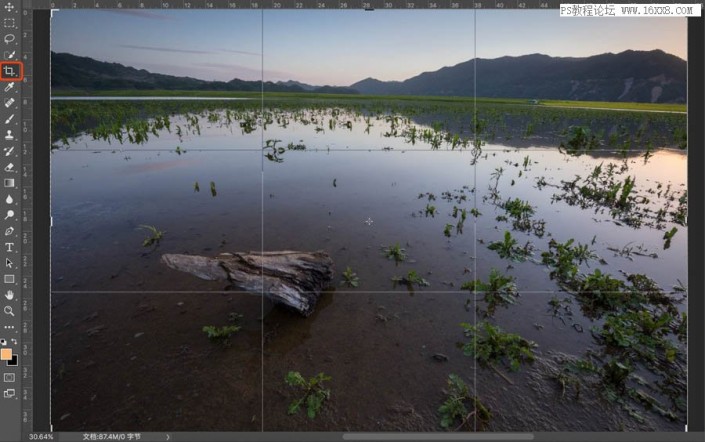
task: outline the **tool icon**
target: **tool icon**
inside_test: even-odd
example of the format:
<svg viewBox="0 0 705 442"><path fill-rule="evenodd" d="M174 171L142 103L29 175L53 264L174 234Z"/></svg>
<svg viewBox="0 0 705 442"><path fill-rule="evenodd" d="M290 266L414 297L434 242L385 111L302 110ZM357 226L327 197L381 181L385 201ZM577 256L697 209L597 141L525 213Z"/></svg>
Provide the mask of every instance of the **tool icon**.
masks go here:
<svg viewBox="0 0 705 442"><path fill-rule="evenodd" d="M10 274L6 274L3 279L4 283L9 284L14 284L15 282L15 275Z"/></svg>
<svg viewBox="0 0 705 442"><path fill-rule="evenodd" d="M8 59L13 59L16 53L16 51L12 50L14 51L5 51L4 54L3 58Z"/></svg>
<svg viewBox="0 0 705 442"><path fill-rule="evenodd" d="M6 268L13 269L14 263L8 258L6 258Z"/></svg>
<svg viewBox="0 0 705 442"><path fill-rule="evenodd" d="M5 107L8 108L15 102L14 98L10 97L10 98L5 99L4 102Z"/></svg>
<svg viewBox="0 0 705 442"><path fill-rule="evenodd" d="M11 43L15 41L16 37L14 34L6 34L3 39L5 44L7 44Z"/></svg>
<svg viewBox="0 0 705 442"><path fill-rule="evenodd" d="M14 228L11 226L5 230L5 236L10 236L14 232Z"/></svg>
<svg viewBox="0 0 705 442"><path fill-rule="evenodd" d="M5 299L12 300L14 298L14 294L13 290L7 290L7 291L4 296L7 298Z"/></svg>
<svg viewBox="0 0 705 442"><path fill-rule="evenodd" d="M15 28L15 19L13 18L5 18L3 21L3 26L6 28Z"/></svg>
<svg viewBox="0 0 705 442"><path fill-rule="evenodd" d="M3 396L5 398L13 398L15 395L15 389L6 389L5 391L4 389Z"/></svg>
<svg viewBox="0 0 705 442"><path fill-rule="evenodd" d="M7 250L7 252L13 252L13 248L15 244L14 242L7 242L5 243Z"/></svg>
<svg viewBox="0 0 705 442"><path fill-rule="evenodd" d="M2 66L2 70L0 72L0 80L7 81L21 81L23 78L24 69L23 71L23 63L20 61L2 61L0 64Z"/></svg>
<svg viewBox="0 0 705 442"><path fill-rule="evenodd" d="M9 156L14 150L14 146L10 146L3 149L5 152L5 156Z"/></svg>
<svg viewBox="0 0 705 442"><path fill-rule="evenodd" d="M13 188L15 185L15 180L12 178L6 178L2 181L4 182L4 187L9 188Z"/></svg>
<svg viewBox="0 0 705 442"><path fill-rule="evenodd" d="M4 8L8 13L14 10L14 5L11 4L13 3L8 2L4 7Z"/></svg>
<svg viewBox="0 0 705 442"><path fill-rule="evenodd" d="M6 315L10 315L14 317L15 316L13 311L12 307L8 305L9 306L5 306L3 311Z"/></svg>
<svg viewBox="0 0 705 442"><path fill-rule="evenodd" d="M14 217L15 213L13 210L8 210L7 213L6 217L3 219L6 220Z"/></svg>
<svg viewBox="0 0 705 442"><path fill-rule="evenodd" d="M5 124L9 124L12 120L14 118L15 114L10 115L5 121Z"/></svg>
<svg viewBox="0 0 705 442"><path fill-rule="evenodd" d="M12 130L7 130L5 137L4 137L6 141L14 141L15 139L12 133Z"/></svg>
<svg viewBox="0 0 705 442"><path fill-rule="evenodd" d="M14 165L13 163L9 163L4 169L5 172L13 172Z"/></svg>

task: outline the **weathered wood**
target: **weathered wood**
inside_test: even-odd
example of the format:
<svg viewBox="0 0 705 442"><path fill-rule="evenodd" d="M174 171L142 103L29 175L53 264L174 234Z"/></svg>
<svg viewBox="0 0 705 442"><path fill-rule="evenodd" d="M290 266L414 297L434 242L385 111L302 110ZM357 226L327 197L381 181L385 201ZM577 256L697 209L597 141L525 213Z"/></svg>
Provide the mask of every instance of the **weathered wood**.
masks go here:
<svg viewBox="0 0 705 442"><path fill-rule="evenodd" d="M330 283L333 277L333 262L329 255L322 251L311 252L291 251L274 251L272 252L225 253L212 258L192 255L174 254L163 254L161 260L170 268L192 274L202 279L230 281L234 286L248 292L265 295L277 303L283 304L294 309L306 317L311 314L321 293Z"/></svg>

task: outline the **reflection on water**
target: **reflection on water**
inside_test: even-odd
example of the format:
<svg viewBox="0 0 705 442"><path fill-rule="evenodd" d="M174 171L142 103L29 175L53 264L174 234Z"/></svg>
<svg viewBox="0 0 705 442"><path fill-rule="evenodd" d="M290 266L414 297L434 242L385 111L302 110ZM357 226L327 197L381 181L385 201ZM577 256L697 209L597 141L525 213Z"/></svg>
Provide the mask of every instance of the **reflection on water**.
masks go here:
<svg viewBox="0 0 705 442"><path fill-rule="evenodd" d="M656 151L647 162L642 156L625 157L609 152L573 157L540 145L514 150L498 144L486 144L479 155L471 149L431 150L424 143L410 144L405 137L384 136L389 127L381 125L345 127L316 131L316 124L291 123L285 128L274 124L264 131L264 139L281 140L277 146L301 143L306 149L284 149L278 162L266 160L260 147L262 133L243 133L237 128L205 123L200 135L162 132L142 146L118 145L83 137L52 155L52 287L60 291L223 290L224 284L202 281L167 269L158 261L162 252L213 255L225 251L300 249L328 251L335 262L337 276L320 312L305 321L274 308L265 323L270 398L277 398L276 382L292 364L300 364L306 352L321 352L330 358L326 369L341 379L360 383L360 390L339 392L338 410L349 429L375 429L374 424L352 411L374 383L377 365L420 381L419 388L403 395L420 412L420 420L408 428L433 429L437 402L432 392L442 388L445 371L414 358L419 352L430 358L429 349L406 347L399 343L407 340L421 346L430 333L441 352L450 353L462 334L456 324L475 309L465 310L468 292L459 292L464 281L486 278L494 267L516 278L520 304L499 312L497 322L539 343L540 348L579 355L594 344L588 333L547 333L539 330L557 325L546 313L547 303L559 287L539 260L551 240L586 244L599 257L582 265L581 272L597 269L623 280L628 273L645 273L666 291L677 285L687 286L687 227L673 223L672 215L686 187L686 154L672 151ZM617 180L634 179L635 203L644 217L642 227L628 226L607 207L570 205L562 192L566 182L581 183L599 168L611 168ZM373 326L377 331L360 331L358 341L388 332L389 336L360 346L377 357L353 373L342 350L350 330ZM500 203L517 197L533 207L532 221L543 221L543 232L515 230ZM506 230L521 244L532 243L535 258L520 263L503 259L487 245L502 239ZM413 270L431 284L427 287L395 287L392 280ZM147 234L139 225L152 225L166 233L156 251L141 246ZM386 258L381 249L394 243L405 249L408 260L398 263ZM339 274L349 266L361 279L358 289L341 287ZM597 429L586 421L571 427L545 421L542 429ZM520 386L516 389L532 410L541 397ZM273 430L297 427L283 416L270 420ZM498 402L505 393L488 391L493 407L503 410L509 402ZM457 371L473 363L452 352L451 364ZM425 311L437 322L426 328L413 325ZM389 391L403 391L409 382L386 380ZM379 414L393 405L391 395L380 399ZM575 318L587 330L591 322L575 308ZM666 249L664 232L676 226L678 230ZM484 371L478 376L489 384L498 380ZM567 409L554 404L553 414L564 416ZM666 208L661 222L654 221L657 211ZM547 418L527 411L537 422ZM409 366L404 370L394 364L401 361ZM210 182L218 189L215 196L210 191ZM366 292L388 292L384 297ZM432 404L419 402L433 396ZM438 303L445 296L454 301ZM329 422L322 427L340 428ZM669 428L663 421L656 427Z"/></svg>

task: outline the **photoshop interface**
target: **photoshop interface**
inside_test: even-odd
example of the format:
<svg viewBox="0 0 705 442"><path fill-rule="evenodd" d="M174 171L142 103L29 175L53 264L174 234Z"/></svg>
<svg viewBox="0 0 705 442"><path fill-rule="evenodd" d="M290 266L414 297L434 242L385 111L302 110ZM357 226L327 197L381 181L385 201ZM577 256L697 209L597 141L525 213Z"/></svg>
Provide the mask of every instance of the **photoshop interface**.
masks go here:
<svg viewBox="0 0 705 442"><path fill-rule="evenodd" d="M2 271L0 440L213 440L615 440L702 441L705 436L703 253L704 30L701 4L561 4L556 1L326 1L2 0L2 56L0 64Z"/></svg>

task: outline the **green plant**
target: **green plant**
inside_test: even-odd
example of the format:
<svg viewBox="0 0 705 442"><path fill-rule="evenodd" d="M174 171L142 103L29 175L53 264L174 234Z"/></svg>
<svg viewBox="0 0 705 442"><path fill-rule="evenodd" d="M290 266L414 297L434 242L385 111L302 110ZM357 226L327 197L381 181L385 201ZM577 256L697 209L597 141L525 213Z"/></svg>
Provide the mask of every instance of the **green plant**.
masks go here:
<svg viewBox="0 0 705 442"><path fill-rule="evenodd" d="M330 398L330 390L324 387L323 383L332 380L331 377L321 372L307 380L298 371L289 371L285 378L286 385L297 388L304 393L300 398L291 402L288 408L288 414L296 414L304 406L306 407L307 415L311 419L315 418L317 414L319 414L324 402Z"/></svg>
<svg viewBox="0 0 705 442"><path fill-rule="evenodd" d="M423 286L428 286L431 284L419 275L417 273L415 270L410 270L406 276L400 277L393 277L392 279L396 285L397 283L404 284L410 286L416 285L420 287Z"/></svg>
<svg viewBox="0 0 705 442"><path fill-rule="evenodd" d="M518 294L514 277L502 275L497 269L492 269L489 276L488 282L485 283L478 279L462 284L461 289L470 291L483 293L483 297L488 306L484 316L493 316L498 305L505 306L515 304Z"/></svg>
<svg viewBox="0 0 705 442"><path fill-rule="evenodd" d="M343 281L340 283L349 287L358 287L359 283L359 279L356 273L348 266L344 272L342 273Z"/></svg>
<svg viewBox="0 0 705 442"><path fill-rule="evenodd" d="M524 261L533 254L533 248L530 242L528 242L522 247L518 246L516 239L514 239L509 231L505 231L504 236L502 241L498 241L492 242L488 245L488 249L496 251L501 258L510 259L514 261Z"/></svg>
<svg viewBox="0 0 705 442"><path fill-rule="evenodd" d="M215 183L212 180L210 183L210 188L211 194L214 198L217 195Z"/></svg>
<svg viewBox="0 0 705 442"><path fill-rule="evenodd" d="M447 381L447 390L445 390L447 397L443 404L438 409L441 419L440 424L442 428L447 429L451 428L456 422L460 421L460 423L455 429L456 431L467 425L469 430L475 430L474 426L468 425L472 422L477 422L479 429L485 428L491 418L491 414L487 408L482 404L476 396L471 396L467 386L461 378L454 374L449 374ZM468 406L472 407L468 412Z"/></svg>
<svg viewBox="0 0 705 442"><path fill-rule="evenodd" d="M451 237L451 234L453 226L452 224L446 224L443 232L446 237ZM461 223L461 228L458 230L462 230L462 225Z"/></svg>
<svg viewBox="0 0 705 442"><path fill-rule="evenodd" d="M560 243L553 239L549 240L549 250L542 253L542 262L552 267L550 275L552 279L557 278L562 282L571 284L574 281L579 270L578 265L589 260L597 257L587 246L579 243L573 247L574 239L571 238L564 243Z"/></svg>
<svg viewBox="0 0 705 442"><path fill-rule="evenodd" d="M227 344L230 337L235 333L241 330L241 327L237 325L231 325L218 327L210 325L212 326L203 326L202 331L207 334L208 339L212 342L217 342Z"/></svg>
<svg viewBox="0 0 705 442"><path fill-rule="evenodd" d="M434 205L427 204L425 210L425 216L429 216L434 217L437 212L437 211Z"/></svg>
<svg viewBox="0 0 705 442"><path fill-rule="evenodd" d="M400 247L399 242L395 244L387 247L383 249L384 253L387 258L392 259L397 263L404 261L406 257L405 249Z"/></svg>
<svg viewBox="0 0 705 442"><path fill-rule="evenodd" d="M198 181L197 180L194 184L194 192L200 192L200 189Z"/></svg>
<svg viewBox="0 0 705 442"><path fill-rule="evenodd" d="M162 240L163 236L167 231L162 231L151 225L139 225L140 228L148 230L151 234L151 236L145 239L142 243L143 247L148 247L154 245L159 245L160 241Z"/></svg>
<svg viewBox="0 0 705 442"><path fill-rule="evenodd" d="M523 362L533 362L535 358L533 350L537 346L534 342L526 340L517 334L508 333L486 321L482 321L475 325L464 323L459 324L463 327L465 336L470 337L470 342L465 343L462 348L465 355L474 357L479 362L484 365L493 367L497 363L503 362L513 371L517 371Z"/></svg>
<svg viewBox="0 0 705 442"><path fill-rule="evenodd" d="M672 229L664 233L663 239L665 240L664 245L664 249L666 249L670 248L671 242L671 240L678 230L675 226Z"/></svg>

